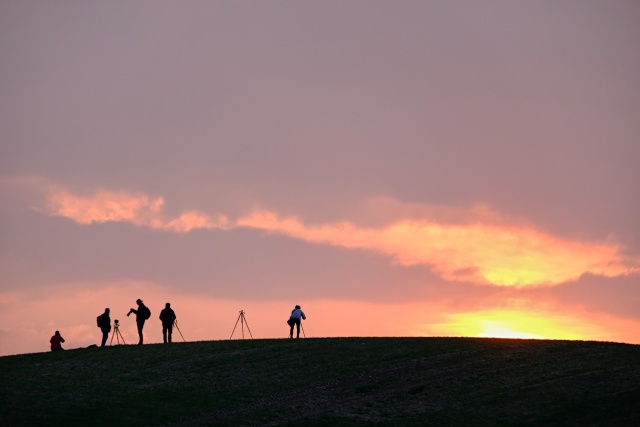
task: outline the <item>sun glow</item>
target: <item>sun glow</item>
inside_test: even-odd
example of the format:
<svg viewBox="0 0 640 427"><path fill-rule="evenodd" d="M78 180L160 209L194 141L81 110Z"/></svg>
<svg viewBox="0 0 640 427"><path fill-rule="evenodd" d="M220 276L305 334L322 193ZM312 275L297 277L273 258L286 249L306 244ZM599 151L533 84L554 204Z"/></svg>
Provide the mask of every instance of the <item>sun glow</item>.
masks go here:
<svg viewBox="0 0 640 427"><path fill-rule="evenodd" d="M451 335L480 337L539 339L585 339L578 326L564 318L553 314L534 311L505 310L497 309L470 313L464 313L452 315L452 321L449 325Z"/></svg>
<svg viewBox="0 0 640 427"><path fill-rule="evenodd" d="M511 325L507 322L487 320L487 321L480 321L481 332L477 336L482 337L509 338L536 339L542 338L540 335L518 331L511 329Z"/></svg>

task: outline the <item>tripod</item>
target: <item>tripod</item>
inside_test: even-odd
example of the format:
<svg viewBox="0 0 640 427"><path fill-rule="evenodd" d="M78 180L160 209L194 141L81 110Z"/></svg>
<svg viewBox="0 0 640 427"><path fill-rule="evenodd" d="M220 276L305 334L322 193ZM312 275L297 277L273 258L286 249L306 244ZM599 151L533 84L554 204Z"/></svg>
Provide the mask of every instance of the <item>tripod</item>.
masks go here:
<svg viewBox="0 0 640 427"><path fill-rule="evenodd" d="M114 335L116 338L118 346L119 344L120 346L120 339L122 339L122 343L125 344L127 344L126 343L120 331L119 330L119 324L116 322L114 325L114 329L112 335L110 343L111 346L113 341Z"/></svg>
<svg viewBox="0 0 640 427"><path fill-rule="evenodd" d="M242 339L244 339L244 325L246 322L247 328L252 339L253 339L248 323L246 320L243 310L239 310L239 315L231 335L230 339L232 338L238 323L239 322L241 323L242 335Z"/></svg>
<svg viewBox="0 0 640 427"><path fill-rule="evenodd" d="M177 322L178 321L174 319L174 325L180 334L183 340L183 342L186 342L178 326Z"/></svg>

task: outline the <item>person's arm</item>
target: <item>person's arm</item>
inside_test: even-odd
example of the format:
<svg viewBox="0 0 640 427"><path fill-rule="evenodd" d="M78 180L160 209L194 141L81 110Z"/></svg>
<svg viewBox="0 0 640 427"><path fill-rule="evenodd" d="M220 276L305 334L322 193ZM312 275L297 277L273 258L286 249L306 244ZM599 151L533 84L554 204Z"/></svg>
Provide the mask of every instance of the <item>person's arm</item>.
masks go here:
<svg viewBox="0 0 640 427"><path fill-rule="evenodd" d="M64 337L63 339L60 335L60 342L64 343L65 342Z"/></svg>
<svg viewBox="0 0 640 427"><path fill-rule="evenodd" d="M303 311L301 309L300 314L301 312L302 319L306 320L306 317Z"/></svg>

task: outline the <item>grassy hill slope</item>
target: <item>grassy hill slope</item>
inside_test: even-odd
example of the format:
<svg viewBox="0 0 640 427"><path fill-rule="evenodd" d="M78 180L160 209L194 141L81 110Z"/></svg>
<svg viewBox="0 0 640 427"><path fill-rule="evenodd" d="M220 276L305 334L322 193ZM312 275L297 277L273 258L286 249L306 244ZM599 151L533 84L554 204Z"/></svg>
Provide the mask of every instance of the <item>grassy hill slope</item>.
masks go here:
<svg viewBox="0 0 640 427"><path fill-rule="evenodd" d="M360 425L373 424L393 426L404 425L640 425L640 346L600 342L451 338L328 338L322 339L221 341L80 349L69 351L0 357L0 379L3 383L0 410L3 425L232 425Z"/></svg>

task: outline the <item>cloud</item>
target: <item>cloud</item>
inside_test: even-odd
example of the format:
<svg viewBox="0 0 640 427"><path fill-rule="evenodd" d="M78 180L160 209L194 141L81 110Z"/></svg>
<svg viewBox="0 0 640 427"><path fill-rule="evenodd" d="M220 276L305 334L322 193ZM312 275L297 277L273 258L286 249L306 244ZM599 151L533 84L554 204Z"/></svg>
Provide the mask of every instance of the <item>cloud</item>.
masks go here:
<svg viewBox="0 0 640 427"><path fill-rule="evenodd" d="M308 227L296 218L281 218L275 213L263 210L255 212L238 220L236 224L282 234L312 242L356 249L369 249L389 256L396 262L405 266L426 265L447 280L469 281L474 283L521 287L545 284L553 285L577 279L586 273L612 277L639 272L637 260L630 262L621 255L622 248L614 243L598 244L561 239L529 227L478 223L446 224L427 220L399 220L383 228L360 228L348 222Z"/></svg>
<svg viewBox="0 0 640 427"><path fill-rule="evenodd" d="M226 216L222 215L218 215L217 217L213 218L206 214L195 211L188 211L181 214L178 218L171 220L163 225L161 228L177 232L185 233L195 229L223 229L228 228L228 220Z"/></svg>
<svg viewBox="0 0 640 427"><path fill-rule="evenodd" d="M48 208L50 213L71 219L81 224L112 222L128 222L136 225L183 233L196 229L208 229L225 228L228 221L226 217L222 215L215 217L196 211L188 211L181 214L178 218L165 220L164 207L164 199L160 197L153 198L147 195L124 192L100 191L91 196L84 197L73 194L65 190L56 188L51 191Z"/></svg>
<svg viewBox="0 0 640 427"><path fill-rule="evenodd" d="M594 242L571 240L546 233L529 225L513 224L506 220L499 221L495 213L487 215L486 210L471 209L466 220L455 222L432 219L428 217L391 220L388 224L375 227L363 227L351 222L340 222L316 225L308 225L298 218L281 216L269 210L258 209L233 221L223 214L213 215L196 211L187 211L174 218L166 218L163 198L134 193L102 191L86 197L75 195L65 190L55 189L51 194L49 201L49 212L85 224L117 221L179 233L185 233L198 229L216 229L251 228L282 235L312 243L352 249L373 251L388 257L395 263L402 266L426 266L446 280L459 281L499 286L521 287L559 284L576 280L585 274L616 277L640 272L640 259L623 256L624 247L615 242Z"/></svg>
<svg viewBox="0 0 640 427"><path fill-rule="evenodd" d="M121 193L108 191L101 191L89 197L83 197L75 195L63 190L57 190L50 196L50 209L58 215L72 219L78 223L85 224L113 221L126 221L138 225L147 225L153 227L160 225L158 218L165 201L161 197L153 199L146 195Z"/></svg>

